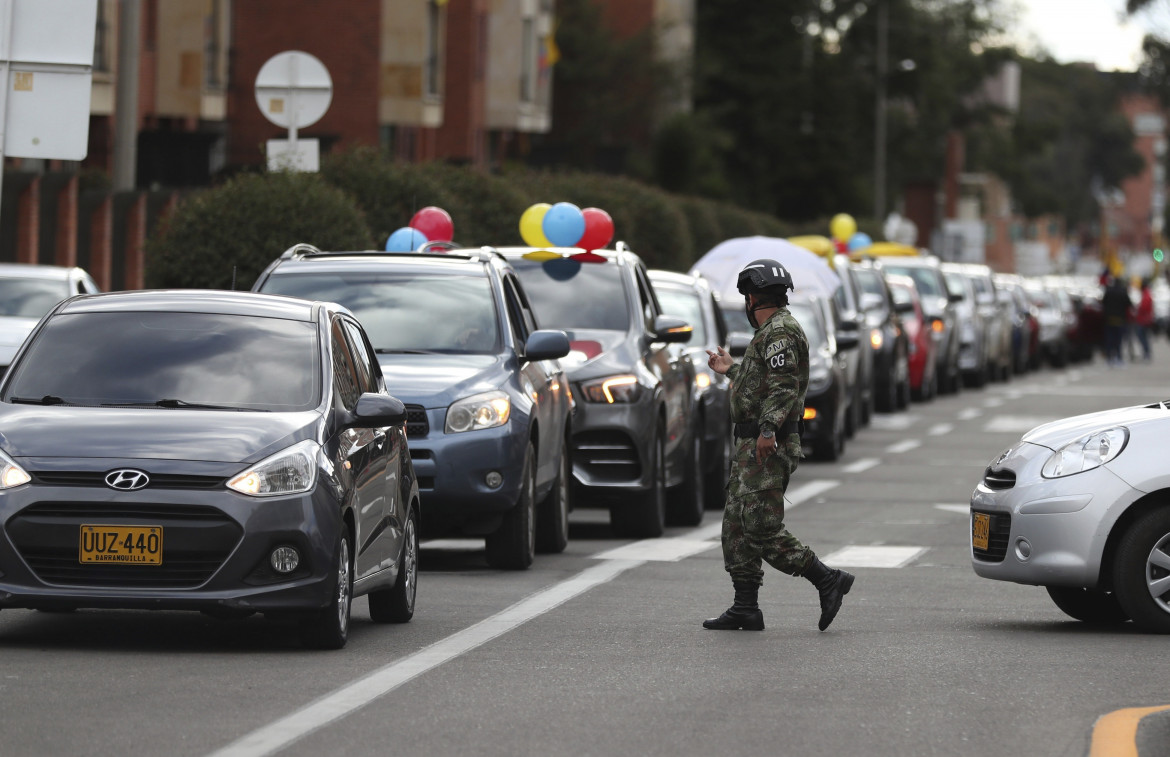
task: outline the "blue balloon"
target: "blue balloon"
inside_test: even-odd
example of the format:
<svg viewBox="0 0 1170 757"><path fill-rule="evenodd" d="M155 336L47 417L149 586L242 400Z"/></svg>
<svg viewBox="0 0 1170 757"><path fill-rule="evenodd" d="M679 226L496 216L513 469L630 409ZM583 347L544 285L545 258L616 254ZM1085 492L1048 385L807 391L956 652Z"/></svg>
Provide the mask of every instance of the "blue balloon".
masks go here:
<svg viewBox="0 0 1170 757"><path fill-rule="evenodd" d="M386 251L403 252L408 252L416 250L422 245L429 241L423 233L410 227L403 227L396 230L388 237L385 248Z"/></svg>
<svg viewBox="0 0 1170 757"><path fill-rule="evenodd" d="M847 247L850 252L859 249L871 246L873 243L871 237L867 234L863 232L855 232L848 241Z"/></svg>
<svg viewBox="0 0 1170 757"><path fill-rule="evenodd" d="M576 245L581 239L585 231L585 219L580 209L571 203L560 202L553 205L545 214L542 225L545 236L553 246L568 247Z"/></svg>

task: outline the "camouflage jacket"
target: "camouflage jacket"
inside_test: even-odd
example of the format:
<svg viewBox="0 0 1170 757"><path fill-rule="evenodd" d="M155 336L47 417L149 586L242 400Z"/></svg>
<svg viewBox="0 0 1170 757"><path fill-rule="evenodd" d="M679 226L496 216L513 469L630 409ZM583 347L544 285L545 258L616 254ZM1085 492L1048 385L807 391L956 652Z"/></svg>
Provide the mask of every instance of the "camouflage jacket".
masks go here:
<svg viewBox="0 0 1170 757"><path fill-rule="evenodd" d="M757 421L762 426L778 430L787 420L796 421L802 419L809 374L809 348L803 329L786 307L782 307L758 328L740 363L733 366L726 373L733 383L731 398L731 419L733 423ZM760 465L755 462L755 439L738 439L736 443L735 468L732 477L735 488L744 491L758 491L782 485L780 466L790 466L801 457L800 437L795 432L787 435L777 434L778 453Z"/></svg>

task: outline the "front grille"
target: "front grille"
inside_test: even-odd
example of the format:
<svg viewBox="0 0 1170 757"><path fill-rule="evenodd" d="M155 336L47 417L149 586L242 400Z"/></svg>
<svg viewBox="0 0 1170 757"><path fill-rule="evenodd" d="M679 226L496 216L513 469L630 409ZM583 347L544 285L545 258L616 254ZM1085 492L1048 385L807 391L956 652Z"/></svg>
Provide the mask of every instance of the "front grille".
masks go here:
<svg viewBox="0 0 1170 757"><path fill-rule="evenodd" d="M592 431L579 434L573 437L573 466L581 466L591 477L603 481L617 482L638 479L642 473L639 455L631 439L621 431Z"/></svg>
<svg viewBox="0 0 1170 757"><path fill-rule="evenodd" d="M51 502L36 504L21 511L8 521L6 530L21 556L40 580L52 585L149 589L192 588L207 582L243 537L241 527L224 513L213 507L160 504ZM163 546L162 565L146 566L107 564L83 564L79 562L80 525L84 524L150 525L163 527Z"/></svg>
<svg viewBox="0 0 1170 757"><path fill-rule="evenodd" d="M408 438L424 437L429 434L429 423L426 411L422 406L416 405L406 405L407 420L406 423L406 433Z"/></svg>
<svg viewBox="0 0 1170 757"><path fill-rule="evenodd" d="M972 513L980 512L990 516L990 527L988 545L988 549L984 550L972 547L975 559L987 562L1002 562L1006 555L1008 547L1011 527L1011 513L996 512L972 511Z"/></svg>
<svg viewBox="0 0 1170 757"><path fill-rule="evenodd" d="M1015 472L1008 469L993 470L989 467L985 471L983 482L990 490L1005 490L1013 488L1016 482L1016 476Z"/></svg>
<svg viewBox="0 0 1170 757"><path fill-rule="evenodd" d="M43 485L100 487L105 486L106 472L46 471L30 472L34 483ZM222 487L225 479L219 477L148 473L150 481L146 488L211 490Z"/></svg>

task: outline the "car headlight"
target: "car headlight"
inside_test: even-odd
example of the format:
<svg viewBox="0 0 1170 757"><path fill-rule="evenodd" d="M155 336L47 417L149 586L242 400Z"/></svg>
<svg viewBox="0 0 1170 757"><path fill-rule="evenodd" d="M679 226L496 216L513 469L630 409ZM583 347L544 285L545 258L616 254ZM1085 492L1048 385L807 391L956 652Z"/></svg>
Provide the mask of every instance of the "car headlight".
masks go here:
<svg viewBox="0 0 1170 757"><path fill-rule="evenodd" d="M816 393L824 390L828 386L832 379L832 375L830 363L830 359L818 354L810 359L809 380L807 391L812 393Z"/></svg>
<svg viewBox="0 0 1170 757"><path fill-rule="evenodd" d="M454 433L491 428L506 425L510 416L510 400L504 392L495 391L472 396L453 403L447 410L445 425L445 433Z"/></svg>
<svg viewBox="0 0 1170 757"><path fill-rule="evenodd" d="M707 388L711 385L712 381L711 377L708 373L700 371L701 372L696 372L695 381L696 386L699 390L703 390Z"/></svg>
<svg viewBox="0 0 1170 757"><path fill-rule="evenodd" d="M591 402L612 404L617 403L635 403L640 395L641 387L636 376L632 375L618 375L589 381L582 383L582 389L586 400Z"/></svg>
<svg viewBox="0 0 1170 757"><path fill-rule="evenodd" d="M884 337L882 331L879 329L872 329L870 336L871 347L875 350L880 350L884 342Z"/></svg>
<svg viewBox="0 0 1170 757"><path fill-rule="evenodd" d="M1083 436L1067 444L1055 451L1042 468L1042 477L1053 478L1067 476L1094 469L1108 462L1121 453L1128 441L1128 430L1124 427L1116 427Z"/></svg>
<svg viewBox="0 0 1170 757"><path fill-rule="evenodd" d="M31 476L25 471L10 457L0 450L0 490L15 488L31 481Z"/></svg>
<svg viewBox="0 0 1170 757"><path fill-rule="evenodd" d="M246 495L261 497L303 493L311 490L316 482L320 445L311 440L305 440L269 457L232 478L227 484L228 488Z"/></svg>

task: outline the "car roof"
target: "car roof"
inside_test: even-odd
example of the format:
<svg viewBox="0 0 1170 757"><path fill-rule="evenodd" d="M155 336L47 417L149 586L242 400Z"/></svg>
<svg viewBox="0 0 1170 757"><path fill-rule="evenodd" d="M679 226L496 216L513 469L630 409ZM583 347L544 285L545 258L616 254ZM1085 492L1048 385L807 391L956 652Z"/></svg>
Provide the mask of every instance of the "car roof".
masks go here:
<svg viewBox="0 0 1170 757"><path fill-rule="evenodd" d="M316 272L332 272L377 271L391 268L440 273L450 273L455 271L470 275L486 275L484 263L489 261L495 256L481 250L454 250L450 252L438 253L363 251L324 252L306 245L298 245L281 256L271 273L310 269Z"/></svg>
<svg viewBox="0 0 1170 757"><path fill-rule="evenodd" d="M80 296L66 301L58 312L64 314L138 311L207 313L280 318L303 321L316 321L318 308L327 307L332 310L345 311L340 306L277 295L217 290L136 290Z"/></svg>
<svg viewBox="0 0 1170 757"><path fill-rule="evenodd" d="M0 267L0 278L30 278L53 280L65 280L75 271L80 273L81 269L74 267L16 263L2 263Z"/></svg>
<svg viewBox="0 0 1170 757"><path fill-rule="evenodd" d="M590 253L604 258L604 262L613 262L620 265L633 263L638 257L623 243L618 241L614 249L599 249L588 251L578 248L554 247L530 247L520 246L487 248L493 252L498 253L508 259L519 258L534 252L547 252L557 254L564 258ZM598 263L603 261L594 260L590 262Z"/></svg>
<svg viewBox="0 0 1170 757"><path fill-rule="evenodd" d="M711 291L710 282L705 277L660 269L651 269L646 272L655 286L682 288L693 290Z"/></svg>

